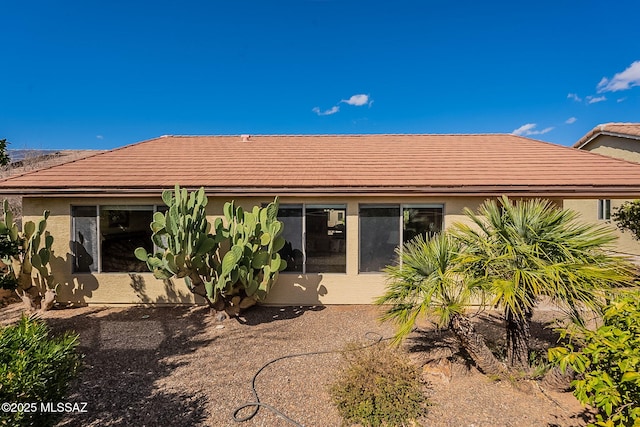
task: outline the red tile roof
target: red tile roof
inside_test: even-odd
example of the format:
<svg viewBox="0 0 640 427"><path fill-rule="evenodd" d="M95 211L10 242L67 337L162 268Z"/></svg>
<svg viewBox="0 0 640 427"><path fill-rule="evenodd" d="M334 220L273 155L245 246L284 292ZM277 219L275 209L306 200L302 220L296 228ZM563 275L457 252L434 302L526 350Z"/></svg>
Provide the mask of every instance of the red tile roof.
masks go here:
<svg viewBox="0 0 640 427"><path fill-rule="evenodd" d="M139 194L158 193L161 189L172 188L175 183L188 187L205 187L210 193L231 194L325 194L329 193L490 195L495 194L560 195L607 194L613 193L640 196L640 165L599 155L513 135L499 134L475 135L360 135L252 136L245 142L238 136L167 136L141 142L72 162L0 181L0 193L45 194Z"/></svg>
<svg viewBox="0 0 640 427"><path fill-rule="evenodd" d="M607 135L631 138L636 139L640 139L640 123L605 123L597 126L580 139L573 147L576 148L582 148L599 135Z"/></svg>

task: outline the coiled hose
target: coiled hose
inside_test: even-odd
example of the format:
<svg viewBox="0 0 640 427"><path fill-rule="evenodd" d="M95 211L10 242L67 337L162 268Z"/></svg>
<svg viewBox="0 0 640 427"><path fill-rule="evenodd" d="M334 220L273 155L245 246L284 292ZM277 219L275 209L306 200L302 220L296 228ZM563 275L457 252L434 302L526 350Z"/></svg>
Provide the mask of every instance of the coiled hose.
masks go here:
<svg viewBox="0 0 640 427"><path fill-rule="evenodd" d="M389 339L376 332L365 332L365 339L372 341L371 343L357 348L346 350L329 350L292 354L281 356L271 360L264 364L253 376L251 385L254 400L243 404L234 409L232 415L234 421L238 423L246 422L254 417L258 413L260 408L262 407L270 411L296 427L304 427L304 425L292 419L275 407L260 401L256 387L256 382L257 378L262 371L272 364L285 359L317 355L336 353L341 353L347 351L359 351L373 346L385 340ZM251 412L246 416L242 417L238 415L244 408L253 408Z"/></svg>

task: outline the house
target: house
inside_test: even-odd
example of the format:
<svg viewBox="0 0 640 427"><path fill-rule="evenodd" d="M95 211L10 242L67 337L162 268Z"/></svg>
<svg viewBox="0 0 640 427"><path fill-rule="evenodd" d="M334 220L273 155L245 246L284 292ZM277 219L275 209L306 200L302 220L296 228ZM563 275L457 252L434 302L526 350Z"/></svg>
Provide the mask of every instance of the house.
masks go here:
<svg viewBox="0 0 640 427"><path fill-rule="evenodd" d="M574 148L585 150L611 157L618 158L638 163L640 163L640 123L609 123L599 125L582 137L574 146Z"/></svg>
<svg viewBox="0 0 640 427"><path fill-rule="evenodd" d="M640 164L640 123L605 123L597 126L575 143L574 148L591 152ZM597 220L610 220L612 212L623 203L626 199L598 199L595 209L590 201L591 208L585 206L581 209L588 210L592 215L597 212ZM630 233L623 233L620 237L618 246L622 252L633 254L636 260L640 261L636 249L639 243L635 241ZM626 200L638 199L640 197L636 196Z"/></svg>
<svg viewBox="0 0 640 427"><path fill-rule="evenodd" d="M457 221L465 221L464 208L476 209L485 199L505 194L516 198L545 197L560 206L577 208L587 220L597 222L597 201L640 197L640 165L519 136L502 134L471 135L400 135L164 136L0 181L0 195L22 194L24 216L34 220L46 209L51 212L47 227L55 237L52 267L60 283L58 300L101 304L138 303L193 303L193 298L180 279L174 283L156 280L132 254L137 245L151 249L149 225L154 211L164 209L160 194L176 184L193 189L203 186L209 197L208 214L220 215L224 202L232 199L245 209L280 197L280 219L284 221L288 268L282 272L267 301L273 304L367 304L384 291L385 276L380 269L393 261L395 247L419 233L434 233ZM640 246L624 249L640 256Z"/></svg>

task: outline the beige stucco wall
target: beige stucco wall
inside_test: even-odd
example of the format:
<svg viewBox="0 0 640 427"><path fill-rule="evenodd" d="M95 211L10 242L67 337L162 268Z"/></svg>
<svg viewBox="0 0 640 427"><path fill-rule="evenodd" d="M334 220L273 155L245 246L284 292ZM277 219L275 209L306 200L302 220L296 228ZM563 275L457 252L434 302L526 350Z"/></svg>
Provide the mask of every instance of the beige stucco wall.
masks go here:
<svg viewBox="0 0 640 427"><path fill-rule="evenodd" d="M25 220L38 220L45 208L51 212L47 228L55 238L54 245L53 272L60 284L58 289L59 301L86 304L151 304L204 302L195 299L181 279L168 284L154 278L151 273L132 274L122 273L72 273L72 259L70 246L71 222L70 213L72 205L139 205L162 204L161 198L85 198L79 199L57 198L24 198L23 209ZM465 206L475 211L485 198L475 197L458 198L454 197L431 198L411 197L402 198L380 197L344 197L302 198L284 197L280 199L281 204L297 203L318 204L347 204L346 231L346 248L347 268L346 273L330 273L312 274L282 273L265 303L277 305L356 304L368 304L384 292L385 276L381 273L358 273L359 226L358 215L359 203L444 204L444 226L448 227L456 221L467 221L462 211ZM585 220L597 222L597 200L565 200L563 206L579 211ZM633 254L640 255L640 244L627 234L622 234L618 250ZM210 197L210 202L207 208L211 220L222 212L222 207L226 199ZM270 198L236 198L236 204L248 209L257 204L270 202ZM615 200L611 206L617 206L621 201ZM560 205L564 202L555 201Z"/></svg>
<svg viewBox="0 0 640 427"><path fill-rule="evenodd" d="M582 148L588 151L633 162L640 163L640 140L637 139L623 138L606 135L601 135Z"/></svg>
<svg viewBox="0 0 640 427"><path fill-rule="evenodd" d="M599 135L581 149L604 155L625 160L640 163L640 140L632 138L625 138L607 135ZM640 261L640 242L634 239L630 233L623 233L618 229L613 221L599 221L597 217L598 213L598 209L597 200L569 200L565 202L565 206L579 211L585 220L600 223L604 223L610 225L618 236L618 241L616 250L626 254L632 255L634 259ZM611 204L611 213L624 202L631 199L624 200L622 199L612 199Z"/></svg>
<svg viewBox="0 0 640 427"><path fill-rule="evenodd" d="M48 199L32 198L23 198L23 221L30 220L37 221L45 209L50 211L47 228L54 238L53 251L54 255L51 264L54 276L59 283L58 290L58 301L62 302L107 304L132 303L194 303L193 297L183 284L176 282L173 288L156 279L150 273L131 275L124 273L82 273L72 274L71 235L71 205L114 205L127 204L131 205L162 204L161 199L139 199L89 198L77 199L55 198Z"/></svg>
<svg viewBox="0 0 640 427"><path fill-rule="evenodd" d="M71 221L70 214L72 205L137 205L162 204L161 198L84 198L80 199L58 198L24 198L23 211L25 220L37 220L45 209L51 211L47 228L54 237L52 270L60 285L58 289L59 301L85 304L180 303L198 303L180 278L169 285L154 278L151 273L134 274L122 273L72 273L72 258L70 245L71 233ZM412 197L408 198L372 197L359 198L349 197L298 198L284 197L280 199L281 204L297 203L316 204L347 204L346 247L347 273L331 273L311 274L281 273L266 303L288 305L339 304L367 304L383 293L385 277L382 273L358 273L358 209L360 203L443 204L445 209L444 222L445 227L456 221L465 221L462 209L467 206L475 210L484 198L430 198ZM211 220L221 214L225 199L211 197L207 210ZM271 198L235 198L236 204L248 209L257 204L270 202Z"/></svg>
<svg viewBox="0 0 640 427"><path fill-rule="evenodd" d="M618 237L616 244L613 250L622 254L629 255L633 257L640 257L640 242L634 239L631 233L627 232L623 232L618 229L614 221L610 220L598 220L598 200L586 199L569 199L564 201L564 207L579 212L583 221L609 226ZM611 199L611 213L625 201L624 199Z"/></svg>

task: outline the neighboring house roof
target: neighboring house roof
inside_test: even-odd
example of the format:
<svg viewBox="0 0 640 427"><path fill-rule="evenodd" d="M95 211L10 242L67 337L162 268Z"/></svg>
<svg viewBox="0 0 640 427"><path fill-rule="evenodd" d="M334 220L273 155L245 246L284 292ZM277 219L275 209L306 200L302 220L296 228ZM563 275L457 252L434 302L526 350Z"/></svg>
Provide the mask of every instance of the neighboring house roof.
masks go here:
<svg viewBox="0 0 640 427"><path fill-rule="evenodd" d="M192 188L204 186L209 193L251 195L274 194L350 194L483 195L516 194L554 196L578 196L588 194L640 194L640 165L514 135L500 134L475 135L354 135L210 136L166 136L127 146L61 165L0 181L0 193L64 195L133 195L156 194L177 184Z"/></svg>
<svg viewBox="0 0 640 427"><path fill-rule="evenodd" d="M579 141L575 143L573 147L576 148L581 149L594 139L601 135L615 136L625 138L636 139L640 139L640 123L605 123L597 126L580 139Z"/></svg>

